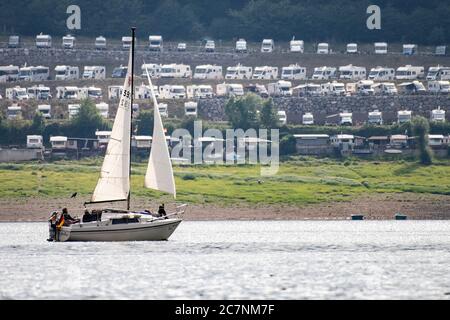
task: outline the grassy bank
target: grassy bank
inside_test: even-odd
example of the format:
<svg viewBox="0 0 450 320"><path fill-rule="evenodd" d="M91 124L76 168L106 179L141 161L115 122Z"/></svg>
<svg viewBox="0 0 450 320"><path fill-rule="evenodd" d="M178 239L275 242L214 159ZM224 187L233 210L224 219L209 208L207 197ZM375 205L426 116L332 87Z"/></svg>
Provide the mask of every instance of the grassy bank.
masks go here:
<svg viewBox="0 0 450 320"><path fill-rule="evenodd" d="M296 158L281 164L278 174L270 177L260 177L260 166L197 166L175 167L175 172L179 201L195 204L213 204L219 206L246 204L251 205L257 204L266 205L280 204L293 206L350 200L362 195L378 193L413 193L450 195L450 161L442 161L431 166L426 167L410 162L374 162L351 160L343 162L334 160L302 159ZM0 164L0 199L47 198L68 198L73 192L77 192L86 199L93 192L99 173L101 159L74 162L63 161L45 164L34 163L20 164ZM133 165L133 196L154 198L161 195L143 188L146 163Z"/></svg>

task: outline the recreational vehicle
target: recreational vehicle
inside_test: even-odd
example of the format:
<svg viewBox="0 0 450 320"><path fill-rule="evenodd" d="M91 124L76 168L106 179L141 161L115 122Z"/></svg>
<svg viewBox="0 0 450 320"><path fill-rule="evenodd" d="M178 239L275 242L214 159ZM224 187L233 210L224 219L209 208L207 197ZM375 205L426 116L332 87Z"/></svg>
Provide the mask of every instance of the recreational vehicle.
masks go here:
<svg viewBox="0 0 450 320"><path fill-rule="evenodd" d="M317 54L329 54L329 44L327 43L319 43L317 47Z"/></svg>
<svg viewBox="0 0 450 320"><path fill-rule="evenodd" d="M109 117L109 105L103 102L101 103L96 104L96 108L101 116L106 119L110 118Z"/></svg>
<svg viewBox="0 0 450 320"><path fill-rule="evenodd" d="M403 47L403 54L406 55L413 55L417 53L417 45L413 44L404 44Z"/></svg>
<svg viewBox="0 0 450 320"><path fill-rule="evenodd" d="M271 80L278 79L278 67L262 66L260 67L256 67L253 74L252 79L265 80Z"/></svg>
<svg viewBox="0 0 450 320"><path fill-rule="evenodd" d="M135 91L135 95L137 99L145 100L150 99L152 99L152 93L151 88L149 85L141 84L140 86L136 86ZM153 86L155 96L158 100L160 96L159 94L159 90L158 86ZM122 94L123 87L120 87L120 92L119 99Z"/></svg>
<svg viewBox="0 0 450 320"><path fill-rule="evenodd" d="M426 93L426 89L424 85L421 82L417 81L414 81L410 82L401 83L398 85L399 91L399 93L406 94L422 94Z"/></svg>
<svg viewBox="0 0 450 320"><path fill-rule="evenodd" d="M79 68L76 66L67 66L63 65L65 66L56 66L55 69L55 80L75 80L79 79Z"/></svg>
<svg viewBox="0 0 450 320"><path fill-rule="evenodd" d="M222 84L218 84L217 87L216 92L217 96L243 96L244 94L243 84L228 84L224 83Z"/></svg>
<svg viewBox="0 0 450 320"><path fill-rule="evenodd" d="M18 120L22 119L22 110L21 106L14 105L7 108L7 119L10 120Z"/></svg>
<svg viewBox="0 0 450 320"><path fill-rule="evenodd" d="M79 89L79 99L94 99L98 100L102 99L103 96L102 89L97 87L84 87Z"/></svg>
<svg viewBox="0 0 450 320"><path fill-rule="evenodd" d="M39 48L51 48L52 46L52 37L49 35L45 35L41 33L42 34L37 35L36 38L36 47Z"/></svg>
<svg viewBox="0 0 450 320"><path fill-rule="evenodd" d="M102 80L106 79L106 68L103 66L85 66L84 69L83 75L83 79L89 79Z"/></svg>
<svg viewBox="0 0 450 320"><path fill-rule="evenodd" d="M181 52L185 52L187 48L187 47L186 43L178 43L177 47L177 51Z"/></svg>
<svg viewBox="0 0 450 320"><path fill-rule="evenodd" d="M129 50L131 47L132 41L132 37L127 36L123 36L125 37L122 37L122 49L127 50Z"/></svg>
<svg viewBox="0 0 450 320"><path fill-rule="evenodd" d="M395 70L392 68L382 67L378 66L380 67L372 68L371 70L368 77L369 80L378 81L385 81L394 80L395 78Z"/></svg>
<svg viewBox="0 0 450 320"><path fill-rule="evenodd" d="M20 46L20 37L18 36L13 35L9 37L8 44L8 48L19 48Z"/></svg>
<svg viewBox="0 0 450 320"><path fill-rule="evenodd" d="M112 78L125 78L128 70L128 67L120 65L122 66L114 68L112 75Z"/></svg>
<svg viewBox="0 0 450 320"><path fill-rule="evenodd" d="M163 99L186 99L186 90L184 86L178 85L165 85L160 87L159 92L160 90L160 98Z"/></svg>
<svg viewBox="0 0 450 320"><path fill-rule="evenodd" d="M382 125L383 123L382 112L378 111L380 110L375 110L373 111L368 113L368 124L377 125Z"/></svg>
<svg viewBox="0 0 450 320"><path fill-rule="evenodd" d="M75 44L75 37L74 37L70 35L67 35L62 38L62 47L65 49L73 49Z"/></svg>
<svg viewBox="0 0 450 320"><path fill-rule="evenodd" d="M346 65L348 66L343 66L339 67L340 79L351 80L362 80L366 79L366 69L365 67L361 67L350 65Z"/></svg>
<svg viewBox="0 0 450 320"><path fill-rule="evenodd" d="M450 93L450 81L429 81L428 84L428 91L433 93L437 93L446 94Z"/></svg>
<svg viewBox="0 0 450 320"><path fill-rule="evenodd" d="M251 92L256 94L262 97L263 98L268 98L269 96L269 94L267 90L264 85L260 84L249 84L245 86L244 91L247 92Z"/></svg>
<svg viewBox="0 0 450 320"><path fill-rule="evenodd" d="M375 54L387 54L388 52L388 44L384 42L378 42L374 44L374 50Z"/></svg>
<svg viewBox="0 0 450 320"><path fill-rule="evenodd" d="M68 108L69 119L73 119L76 115L77 116L81 107L79 104L70 104L69 103Z"/></svg>
<svg viewBox="0 0 450 320"><path fill-rule="evenodd" d="M356 93L360 95L374 95L375 93L375 91L373 87L374 86L374 82L371 80L360 80L356 85Z"/></svg>
<svg viewBox="0 0 450 320"><path fill-rule="evenodd" d="M44 145L43 144L43 137L39 135L28 135L27 138L27 149L42 149Z"/></svg>
<svg viewBox="0 0 450 320"><path fill-rule="evenodd" d="M0 83L3 83L17 81L19 78L20 68L17 66L9 65L11 66L0 66Z"/></svg>
<svg viewBox="0 0 450 320"><path fill-rule="evenodd" d="M394 95L398 94L398 91L394 83L384 82L382 83L377 83L372 86L375 91L375 94L388 95Z"/></svg>
<svg viewBox="0 0 450 320"><path fill-rule="evenodd" d="M302 124L305 125L314 125L314 117L312 113L305 113L302 117Z"/></svg>
<svg viewBox="0 0 450 320"><path fill-rule="evenodd" d="M161 65L157 64L143 64L141 67L142 77L146 78L147 76L147 72L152 79L155 79L160 77L161 69Z"/></svg>
<svg viewBox="0 0 450 320"><path fill-rule="evenodd" d="M282 125L286 125L287 123L287 116L286 111L278 111L277 114L279 121L281 124Z"/></svg>
<svg viewBox="0 0 450 320"><path fill-rule="evenodd" d="M293 65L289 65L288 67L283 67L282 70L281 79L286 80L305 80L307 76L306 73L306 68L302 67L297 64Z"/></svg>
<svg viewBox="0 0 450 320"><path fill-rule="evenodd" d="M415 66L407 65L405 66L399 67L396 71L396 79L399 80L414 80L425 77L424 67L419 66Z"/></svg>
<svg viewBox="0 0 450 320"><path fill-rule="evenodd" d="M441 110L439 106L438 109L435 109L431 111L431 114L430 121L439 122L445 122L445 117L446 113L445 110Z"/></svg>
<svg viewBox="0 0 450 320"><path fill-rule="evenodd" d="M73 100L77 100L79 95L79 87L69 86L67 87L58 87L56 88L57 92L57 99Z"/></svg>
<svg viewBox="0 0 450 320"><path fill-rule="evenodd" d="M169 116L168 111L168 105L163 103L160 103L158 106L159 112L162 117L167 117Z"/></svg>
<svg viewBox="0 0 450 320"><path fill-rule="evenodd" d="M293 95L302 97L305 96L320 96L323 94L321 89L321 85L317 84L303 84L293 88Z"/></svg>
<svg viewBox="0 0 450 320"><path fill-rule="evenodd" d="M230 80L236 80L251 79L252 75L252 67L247 67L239 64L236 66L228 67L227 70L226 74L225 79Z"/></svg>
<svg viewBox="0 0 450 320"><path fill-rule="evenodd" d="M247 53L247 44L246 40L242 39L239 39L236 43L236 47L235 51L238 53Z"/></svg>
<svg viewBox="0 0 450 320"><path fill-rule="evenodd" d="M98 50L106 50L107 42L106 43L106 38L102 36L100 36L95 39L95 49Z"/></svg>
<svg viewBox="0 0 450 320"><path fill-rule="evenodd" d="M49 69L48 67L38 66L39 67L34 67L30 66L32 67L26 67L20 68L19 76L19 80L24 81L32 81L30 82L38 81L42 81L49 80L50 76Z"/></svg>
<svg viewBox="0 0 450 320"><path fill-rule="evenodd" d="M355 43L351 43L347 44L346 54L347 53L348 54L357 54L358 52L358 45Z"/></svg>
<svg viewBox="0 0 450 320"><path fill-rule="evenodd" d="M195 73L193 78L195 79L199 79L206 80L204 79L213 80L223 80L222 68L221 66L211 65L200 65L195 68Z"/></svg>
<svg viewBox="0 0 450 320"><path fill-rule="evenodd" d="M321 89L323 94L327 95L338 96L345 96L346 94L345 86L344 83L338 83L340 82L332 81L334 82L330 82L323 84L321 84Z"/></svg>
<svg viewBox="0 0 450 320"><path fill-rule="evenodd" d="M399 124L404 123L410 121L411 121L412 117L412 111L406 110L402 110L397 112L397 121Z"/></svg>
<svg viewBox="0 0 450 320"><path fill-rule="evenodd" d="M52 96L50 92L50 88L43 85L37 85L39 86L34 86L27 89L27 93L30 99L43 100L48 100L52 99Z"/></svg>
<svg viewBox="0 0 450 320"><path fill-rule="evenodd" d="M290 50L291 52L295 52L304 53L304 41L302 40L295 40L295 38L293 38L290 42Z"/></svg>
<svg viewBox="0 0 450 320"><path fill-rule="evenodd" d="M207 42L206 40L205 48L205 52L215 52L215 42L212 40L208 40Z"/></svg>
<svg viewBox="0 0 450 320"><path fill-rule="evenodd" d="M11 100L16 100L20 101L25 100L29 100L29 96L26 89L18 86L15 87L6 89L6 99Z"/></svg>
<svg viewBox="0 0 450 320"><path fill-rule="evenodd" d="M51 105L38 105L38 112L40 112L45 119L50 119L52 118L51 111Z"/></svg>
<svg viewBox="0 0 450 320"><path fill-rule="evenodd" d="M163 78L191 78L192 76L192 71L190 66L189 65L175 64L170 64L168 65L163 65L161 66L160 77Z"/></svg>
<svg viewBox="0 0 450 320"><path fill-rule="evenodd" d="M425 79L430 80L450 80L450 67L437 66L435 67L430 67L428 71L427 78Z"/></svg>
<svg viewBox="0 0 450 320"><path fill-rule="evenodd" d="M280 80L278 82L274 83L269 83L268 86L268 92L270 96L279 96L288 97L292 96L292 84L290 81Z"/></svg>
<svg viewBox="0 0 450 320"><path fill-rule="evenodd" d="M264 39L262 42L261 48L261 52L264 53L269 53L273 52L274 48L274 43L273 39Z"/></svg>
<svg viewBox="0 0 450 320"><path fill-rule="evenodd" d="M163 37L159 35L150 35L149 38L149 50L152 51L159 51L159 52L163 51Z"/></svg>
<svg viewBox="0 0 450 320"><path fill-rule="evenodd" d="M343 112L339 114L339 124L342 126L351 126L353 125L352 114L353 113L347 112Z"/></svg>
<svg viewBox="0 0 450 320"><path fill-rule="evenodd" d="M95 136L97 137L98 143L100 149L106 149L107 145L108 146L112 133L111 131L96 131Z"/></svg>
<svg viewBox="0 0 450 320"><path fill-rule="evenodd" d="M192 85L187 87L187 98L190 99L201 99L210 98L214 97L214 94L213 89L211 85Z"/></svg>
<svg viewBox="0 0 450 320"><path fill-rule="evenodd" d="M312 75L312 80L328 80L336 78L337 69L334 67L328 67L324 66L322 67L316 67L314 70L313 77Z"/></svg>
<svg viewBox="0 0 450 320"><path fill-rule="evenodd" d="M186 102L185 105L185 115L188 116L192 116L197 117L198 113L198 104L195 102Z"/></svg>

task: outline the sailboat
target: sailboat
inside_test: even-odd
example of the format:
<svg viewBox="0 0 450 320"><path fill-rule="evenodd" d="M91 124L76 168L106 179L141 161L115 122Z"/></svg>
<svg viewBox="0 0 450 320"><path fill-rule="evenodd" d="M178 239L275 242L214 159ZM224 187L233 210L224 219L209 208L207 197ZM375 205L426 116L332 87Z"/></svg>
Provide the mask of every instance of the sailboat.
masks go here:
<svg viewBox="0 0 450 320"><path fill-rule="evenodd" d="M125 80L123 93L120 100L111 135L97 185L90 201L84 205L97 205L116 202L127 202L127 210L102 209L94 222L78 223L58 228L55 235L55 240L60 242L75 241L167 241L183 220L177 217L183 215L186 209L185 205L177 207L175 212L167 214L162 217L156 217L144 211L140 212L130 211L131 195L131 149L132 127L132 110L134 91L133 79L134 61L135 28L132 28L132 44L128 67L128 72ZM176 189L172 165L166 140L162 120L154 93L154 129L151 152L145 180L145 187L172 194L176 199ZM149 76L150 88L153 89Z"/></svg>

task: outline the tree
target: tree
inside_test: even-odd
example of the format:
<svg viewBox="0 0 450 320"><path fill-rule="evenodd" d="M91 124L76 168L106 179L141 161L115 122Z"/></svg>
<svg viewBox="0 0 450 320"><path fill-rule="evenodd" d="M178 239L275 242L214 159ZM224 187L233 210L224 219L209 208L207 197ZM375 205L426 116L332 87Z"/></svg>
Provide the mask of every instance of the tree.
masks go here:
<svg viewBox="0 0 450 320"><path fill-rule="evenodd" d="M44 133L45 127L45 121L43 116L41 112L36 112L36 113L33 118L31 127L30 128L31 134L40 135L41 135Z"/></svg>
<svg viewBox="0 0 450 320"><path fill-rule="evenodd" d="M420 154L419 156L421 164L428 165L432 165L432 152L428 144L428 136L430 127L427 119L423 117L419 116L414 118L411 123L411 127L413 135L417 138L417 144Z"/></svg>
<svg viewBox="0 0 450 320"><path fill-rule="evenodd" d="M70 136L84 138L91 138L95 137L96 130L101 130L109 128L109 125L107 124L99 113L94 103L90 100L83 100L81 104L79 112L72 120L69 127Z"/></svg>
<svg viewBox="0 0 450 320"><path fill-rule="evenodd" d="M288 135L284 137L283 137L280 142L280 154L283 155L291 155L296 153L296 140L294 136L292 135Z"/></svg>
<svg viewBox="0 0 450 320"><path fill-rule="evenodd" d="M269 129L275 129L279 127L279 121L276 108L275 108L273 100L271 98L263 102L259 117L260 125L262 128Z"/></svg>
<svg viewBox="0 0 450 320"><path fill-rule="evenodd" d="M138 135L144 135L146 136L153 135L154 121L154 112L145 110L140 112L136 120L135 128L137 128L136 132L137 132Z"/></svg>
<svg viewBox="0 0 450 320"><path fill-rule="evenodd" d="M240 98L232 97L227 103L225 107L225 112L231 125L235 129L240 129L247 130L251 128L257 129L259 127L258 120L257 111L258 107L262 104L262 99L258 96L254 94L248 94Z"/></svg>

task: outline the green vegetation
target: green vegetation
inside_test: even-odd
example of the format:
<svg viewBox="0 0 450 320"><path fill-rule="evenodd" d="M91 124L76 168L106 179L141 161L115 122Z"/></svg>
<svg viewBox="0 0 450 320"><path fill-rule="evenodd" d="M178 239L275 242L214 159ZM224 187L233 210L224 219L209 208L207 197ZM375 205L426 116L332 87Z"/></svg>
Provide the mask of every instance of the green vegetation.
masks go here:
<svg viewBox="0 0 450 320"><path fill-rule="evenodd" d="M432 164L432 151L428 144L428 136L430 129L428 121L423 117L415 117L412 121L412 131L413 135L417 137L417 143L419 151L419 155L421 164L428 165Z"/></svg>
<svg viewBox="0 0 450 320"><path fill-rule="evenodd" d="M358 196L375 193L400 193L405 192L450 195L450 161L444 161L428 166L401 161L395 162L372 162L349 159L344 162L327 159L296 157L282 163L277 175L269 177L260 177L260 166L186 166L174 167L178 192L178 201L199 204L210 203L221 206L237 204L260 205L284 204L289 205L300 205L336 201L346 201ZM102 158L74 162L63 161L52 163L0 164L0 198L16 198L37 197L60 198L69 197L74 191L86 198L92 193L98 177ZM154 198L162 195L153 191L144 189L143 185L146 163L135 163L133 167L133 196Z"/></svg>

